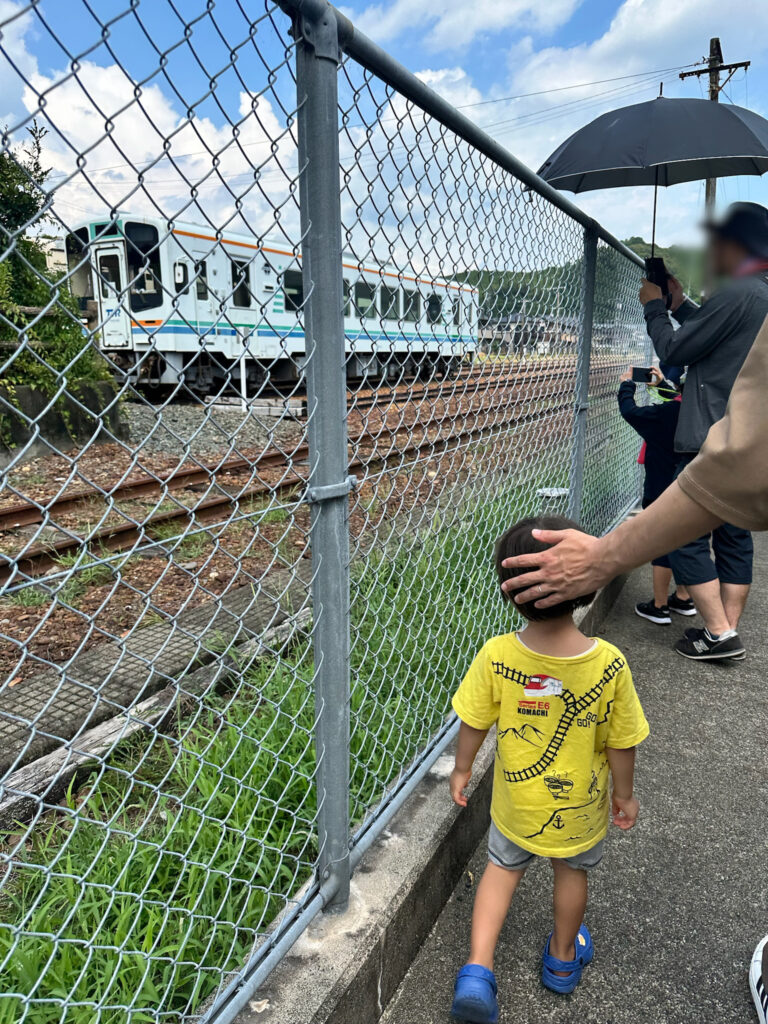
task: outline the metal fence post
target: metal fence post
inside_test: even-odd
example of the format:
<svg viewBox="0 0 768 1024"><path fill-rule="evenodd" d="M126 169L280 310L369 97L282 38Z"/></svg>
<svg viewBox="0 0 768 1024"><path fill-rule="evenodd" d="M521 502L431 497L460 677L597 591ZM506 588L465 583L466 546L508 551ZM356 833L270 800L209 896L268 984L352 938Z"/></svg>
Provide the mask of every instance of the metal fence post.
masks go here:
<svg viewBox="0 0 768 1024"><path fill-rule="evenodd" d="M582 514L587 415L589 404L589 383L591 359L598 238L596 229L588 225L584 230L584 259L582 276L580 324L578 345L576 383L569 490L568 516L579 523Z"/></svg>
<svg viewBox="0 0 768 1024"><path fill-rule="evenodd" d="M305 299L306 376L309 421L310 479L308 494L312 509L312 547L317 771L319 872L325 908L343 909L349 897L349 654L350 650L348 497L351 482L347 470L346 380L343 305L337 75L340 56L336 18L326 2L304 1L294 13L294 33L297 43L296 70L303 284Z"/></svg>

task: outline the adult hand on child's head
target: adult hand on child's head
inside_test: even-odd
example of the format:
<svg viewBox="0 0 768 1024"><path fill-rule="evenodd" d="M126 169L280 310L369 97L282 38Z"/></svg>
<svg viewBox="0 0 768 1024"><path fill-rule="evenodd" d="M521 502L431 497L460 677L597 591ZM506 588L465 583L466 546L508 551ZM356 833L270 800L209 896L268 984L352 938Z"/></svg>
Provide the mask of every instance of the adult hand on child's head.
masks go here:
<svg viewBox="0 0 768 1024"><path fill-rule="evenodd" d="M614 794L612 797L612 820L613 824L623 830L629 830L635 825L639 812L639 802L635 797L625 798L619 798Z"/></svg>
<svg viewBox="0 0 768 1024"><path fill-rule="evenodd" d="M454 767L450 777L450 791L453 802L462 807L467 806L467 798L463 791L468 785L472 775L471 770L461 772L458 768Z"/></svg>
<svg viewBox="0 0 768 1024"><path fill-rule="evenodd" d="M591 593L609 581L616 574L600 554L601 540L576 529L557 531L534 529L533 537L552 546L542 552L514 556L502 561L503 567L529 570L502 583L502 590L514 593L514 601L523 603L532 601L540 608L550 607L563 601Z"/></svg>

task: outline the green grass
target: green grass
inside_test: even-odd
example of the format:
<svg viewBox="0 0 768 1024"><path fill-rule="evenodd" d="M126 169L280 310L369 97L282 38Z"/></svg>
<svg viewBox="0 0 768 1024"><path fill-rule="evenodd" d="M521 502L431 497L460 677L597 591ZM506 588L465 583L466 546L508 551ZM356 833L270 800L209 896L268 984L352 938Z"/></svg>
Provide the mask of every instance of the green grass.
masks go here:
<svg viewBox="0 0 768 1024"><path fill-rule="evenodd" d="M180 1021L215 990L224 972L241 965L268 924L310 875L316 851L311 647L304 638L276 659L262 659L243 666L234 691L208 695L183 708L163 736L144 734L123 745L62 807L39 822L27 843L15 850L0 902L0 956L7 957L1 978L0 1024L135 1024L146 1021ZM547 477L516 486L503 479L476 481L463 502L450 494L441 499L438 519L424 536L407 531L400 520L392 536L352 567L351 816L358 823L446 718L451 694L474 653L488 636L512 627L513 613L500 601L491 566L492 540L515 518L535 511L536 486L556 482ZM23 1014L22 995L33 999ZM65 1013L56 999L71 1004Z"/></svg>
<svg viewBox="0 0 768 1024"><path fill-rule="evenodd" d="M30 586L21 589L9 595L6 599L9 604L21 607L39 607L51 600L51 595L40 587Z"/></svg>
<svg viewBox="0 0 768 1024"><path fill-rule="evenodd" d="M80 552L62 554L55 561L60 570L68 570L68 575L59 586L55 596L65 604L76 608L80 600L88 588L102 585L114 579L115 573L114 569L109 565L97 560L90 560ZM105 557L109 557L109 552L104 552Z"/></svg>
<svg viewBox="0 0 768 1024"><path fill-rule="evenodd" d="M204 530L200 529L192 530L186 534L180 530L177 522L171 520L153 525L148 531L149 536L153 539L164 543L169 549L174 558L186 560L193 559L202 555L211 543L209 534Z"/></svg>

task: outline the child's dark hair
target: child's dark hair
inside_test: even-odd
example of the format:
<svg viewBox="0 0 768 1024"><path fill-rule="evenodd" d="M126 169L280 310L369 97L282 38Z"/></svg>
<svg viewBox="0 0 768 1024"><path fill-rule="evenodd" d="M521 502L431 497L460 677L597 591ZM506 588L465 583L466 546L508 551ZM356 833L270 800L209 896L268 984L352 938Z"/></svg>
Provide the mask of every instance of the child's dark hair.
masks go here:
<svg viewBox="0 0 768 1024"><path fill-rule="evenodd" d="M556 515L542 515L521 520L508 529L498 540L495 547L495 563L500 583L514 578L533 569L528 568L522 569L503 568L501 563L506 559L517 555L537 553L544 551L551 546L533 538L532 529L555 530L580 529L579 525L568 518ZM571 614L578 608L588 605L596 597L594 592L587 595L566 601L548 608L536 608L535 600L515 605L526 619L539 621L556 618ZM502 591L503 599L512 601L514 592Z"/></svg>

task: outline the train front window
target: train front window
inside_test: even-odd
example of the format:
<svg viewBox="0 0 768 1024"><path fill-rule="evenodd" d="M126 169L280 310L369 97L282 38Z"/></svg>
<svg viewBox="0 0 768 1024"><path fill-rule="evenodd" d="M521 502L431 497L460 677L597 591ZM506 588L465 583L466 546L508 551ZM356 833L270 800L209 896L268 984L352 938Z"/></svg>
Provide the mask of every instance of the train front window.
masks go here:
<svg viewBox="0 0 768 1024"><path fill-rule="evenodd" d="M354 284L354 302L356 310L356 314L362 319L370 316L376 311L371 309L375 306L375 300L376 290L374 285L361 281Z"/></svg>
<svg viewBox="0 0 768 1024"><path fill-rule="evenodd" d="M304 304L304 295L302 271L293 269L295 270L286 270L283 275L283 281L284 303L286 311L297 312L301 311Z"/></svg>
<svg viewBox="0 0 768 1024"><path fill-rule="evenodd" d="M140 312L162 305L163 300L158 231L154 226L137 223L128 223L124 226L127 245L128 274L131 311Z"/></svg>
<svg viewBox="0 0 768 1024"><path fill-rule="evenodd" d="M233 305L237 307L246 308L251 306L251 293L249 283L249 261L245 260L231 259L231 271L232 299Z"/></svg>
<svg viewBox="0 0 768 1024"><path fill-rule="evenodd" d="M65 245L68 269L71 275L70 280L70 289L73 296L79 299L93 299L93 283L87 247L88 241L88 228L81 228L66 236Z"/></svg>
<svg viewBox="0 0 768 1024"><path fill-rule="evenodd" d="M399 298L400 292L398 288L383 284L380 288L380 311L382 318L397 321L400 317L400 308Z"/></svg>
<svg viewBox="0 0 768 1024"><path fill-rule="evenodd" d="M101 297L115 299L115 293L119 294L122 290L122 286L120 274L120 265L119 256L114 253L99 256L98 268L101 285Z"/></svg>
<svg viewBox="0 0 768 1024"><path fill-rule="evenodd" d="M428 323L432 324L436 324L440 322L442 314L442 300L437 294L433 293L428 297L426 304L426 315Z"/></svg>
<svg viewBox="0 0 768 1024"><path fill-rule="evenodd" d="M421 298L419 293L414 290L404 289L404 298L403 319L408 322L417 323L421 317Z"/></svg>

